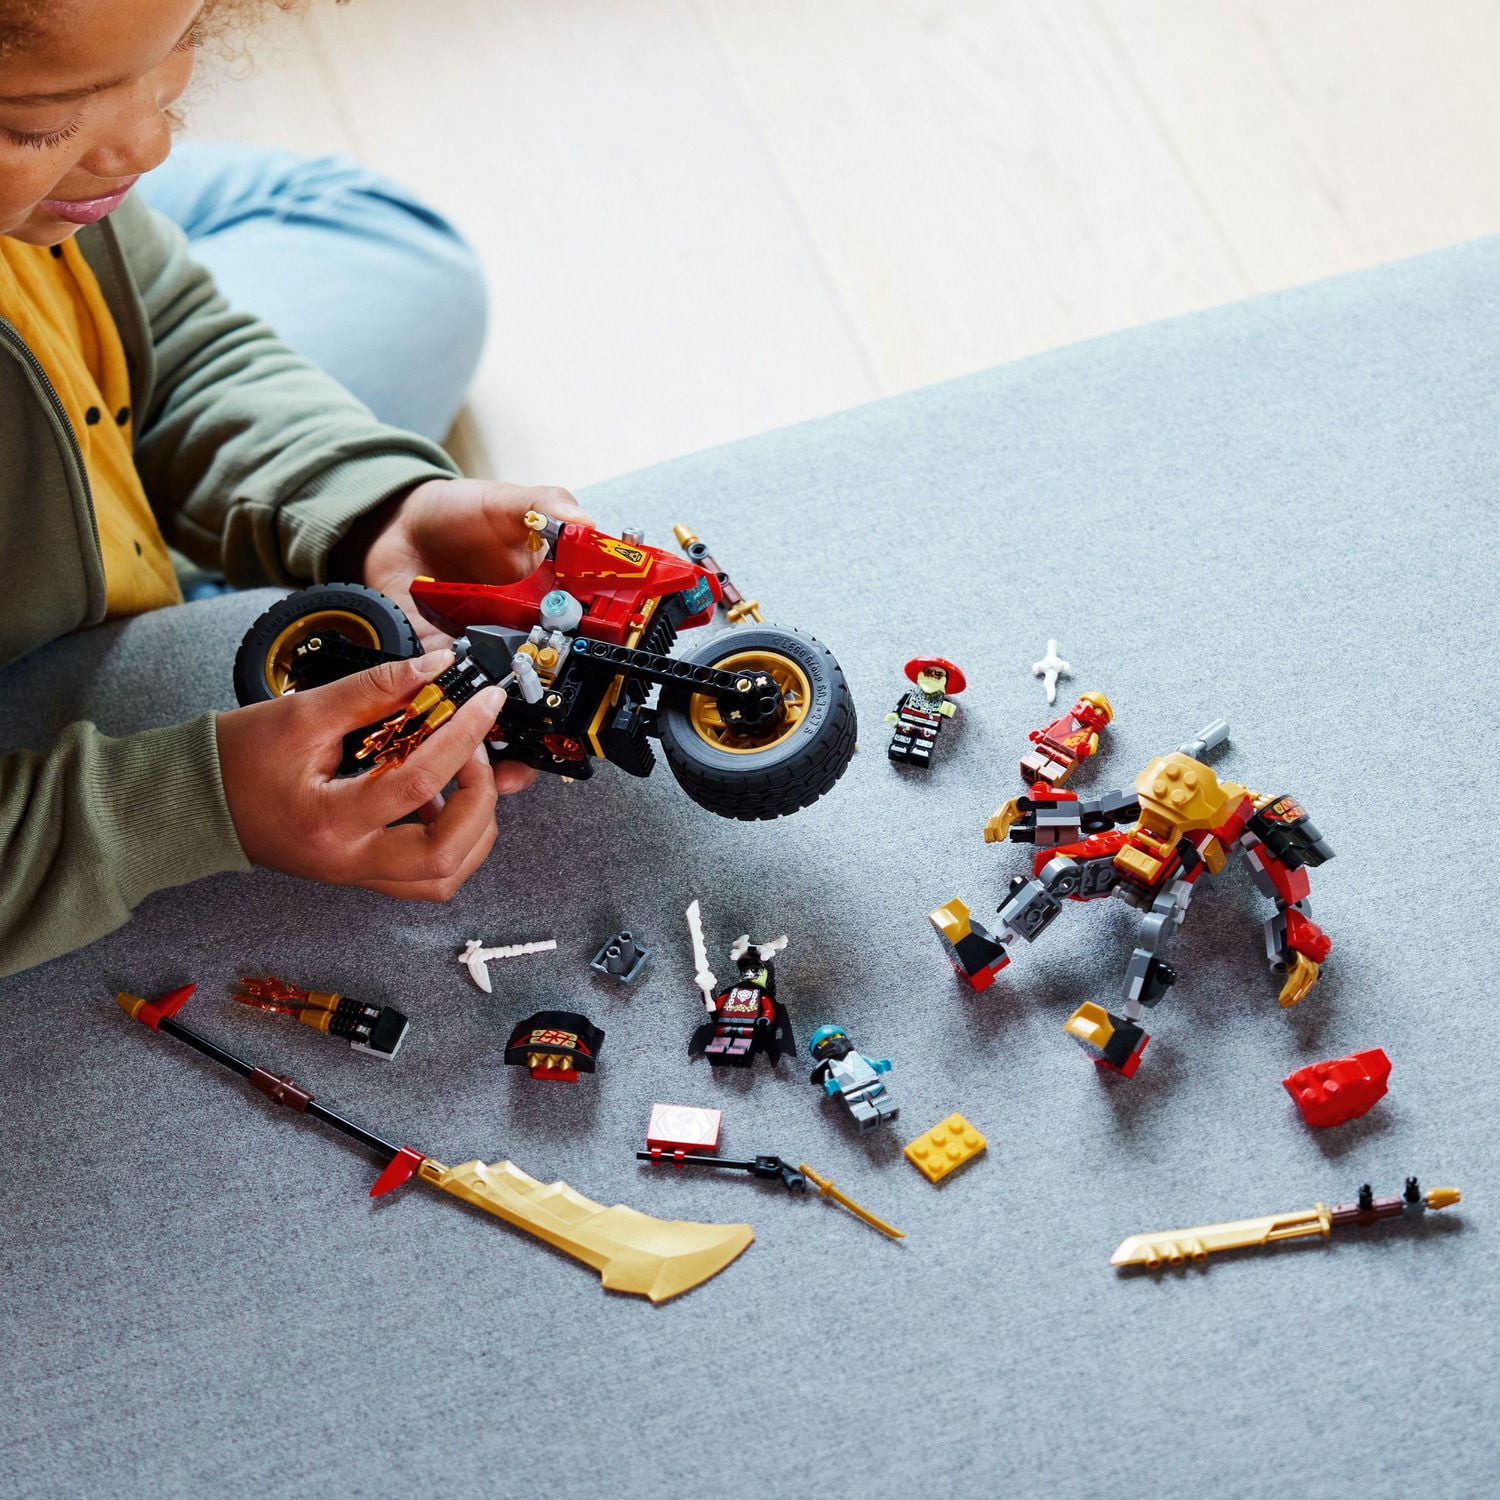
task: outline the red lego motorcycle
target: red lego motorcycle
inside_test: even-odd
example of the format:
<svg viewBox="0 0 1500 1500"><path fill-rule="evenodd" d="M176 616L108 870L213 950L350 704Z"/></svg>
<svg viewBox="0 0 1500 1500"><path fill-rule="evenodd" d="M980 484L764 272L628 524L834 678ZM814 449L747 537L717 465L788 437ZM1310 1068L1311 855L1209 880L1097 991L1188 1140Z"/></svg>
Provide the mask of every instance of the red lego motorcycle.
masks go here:
<svg viewBox="0 0 1500 1500"><path fill-rule="evenodd" d="M533 546L544 555L531 576L507 586L415 579L410 593L424 617L455 638L456 662L397 715L347 735L341 774L380 773L403 759L473 694L496 682L507 688L506 704L487 740L492 757L516 759L542 770L586 780L601 759L640 777L651 773L658 739L672 774L694 801L719 815L745 820L772 819L805 807L832 788L856 748L856 712L847 682L833 655L809 634L757 624L736 626L679 658L670 654L679 630L709 624L726 590L719 573L651 547L629 533L623 539L530 512ZM379 663L421 654L405 613L382 593L352 584L304 589L271 607L247 632L235 661L236 698L244 705L318 686Z"/></svg>

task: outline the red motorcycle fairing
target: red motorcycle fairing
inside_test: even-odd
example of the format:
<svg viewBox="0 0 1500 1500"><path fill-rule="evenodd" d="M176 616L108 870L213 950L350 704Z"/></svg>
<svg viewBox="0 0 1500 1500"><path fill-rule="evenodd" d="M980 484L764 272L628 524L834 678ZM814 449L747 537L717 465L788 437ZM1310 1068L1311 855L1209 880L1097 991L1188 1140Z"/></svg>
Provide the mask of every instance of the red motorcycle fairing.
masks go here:
<svg viewBox="0 0 1500 1500"><path fill-rule="evenodd" d="M613 538L575 522L562 526L552 557L544 560L528 578L503 586L416 578L411 585L411 597L428 621L456 635L472 625L498 625L525 631L537 623L541 600L554 589L561 588L574 596L585 609L577 634L611 644L621 644L642 625L651 601L702 586L708 590L704 608L680 622L681 629L710 623L723 590L715 574L656 548Z"/></svg>

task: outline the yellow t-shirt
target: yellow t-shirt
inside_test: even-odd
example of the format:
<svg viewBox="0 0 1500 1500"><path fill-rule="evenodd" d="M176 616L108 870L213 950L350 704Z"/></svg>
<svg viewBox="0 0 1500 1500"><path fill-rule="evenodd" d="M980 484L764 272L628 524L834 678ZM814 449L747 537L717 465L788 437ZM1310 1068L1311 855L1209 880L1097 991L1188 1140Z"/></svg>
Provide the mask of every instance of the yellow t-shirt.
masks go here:
<svg viewBox="0 0 1500 1500"><path fill-rule="evenodd" d="M56 247L37 247L0 235L0 314L10 321L50 378L77 438L90 484L103 560L107 617L122 617L181 602L181 593L165 543L134 465L128 371L121 338L92 271L72 239Z"/></svg>

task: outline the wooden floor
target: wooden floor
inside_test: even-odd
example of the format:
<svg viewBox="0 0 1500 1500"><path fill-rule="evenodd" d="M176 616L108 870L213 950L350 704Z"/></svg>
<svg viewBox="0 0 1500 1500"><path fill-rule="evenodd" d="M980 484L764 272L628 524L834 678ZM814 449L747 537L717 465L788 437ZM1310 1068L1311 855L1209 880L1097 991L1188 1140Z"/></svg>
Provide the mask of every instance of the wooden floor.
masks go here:
<svg viewBox="0 0 1500 1500"><path fill-rule="evenodd" d="M1500 230L1500 7L1491 0L359 0L339 9L322 0L301 20L272 24L254 42L250 68L199 81L191 128L312 151L347 150L416 187L472 237L492 280L496 318L462 446L476 470L523 482L583 483L694 449L1087 337Z"/></svg>

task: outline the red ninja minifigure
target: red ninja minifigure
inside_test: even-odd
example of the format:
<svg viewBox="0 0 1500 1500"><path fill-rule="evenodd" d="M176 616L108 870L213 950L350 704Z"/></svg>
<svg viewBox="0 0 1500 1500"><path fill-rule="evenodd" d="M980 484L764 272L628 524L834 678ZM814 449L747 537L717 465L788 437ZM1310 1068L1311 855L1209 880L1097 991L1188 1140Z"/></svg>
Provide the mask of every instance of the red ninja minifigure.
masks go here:
<svg viewBox="0 0 1500 1500"><path fill-rule="evenodd" d="M1043 782L1052 787L1062 786L1082 761L1097 752L1100 732L1112 721L1113 713L1109 700L1102 692L1093 691L1082 694L1068 712L1042 729L1031 731L1028 737L1036 748L1026 753L1020 761L1020 777L1029 784Z"/></svg>

